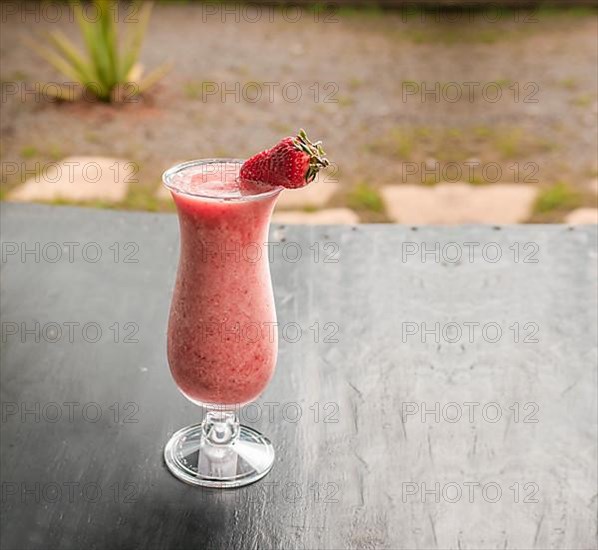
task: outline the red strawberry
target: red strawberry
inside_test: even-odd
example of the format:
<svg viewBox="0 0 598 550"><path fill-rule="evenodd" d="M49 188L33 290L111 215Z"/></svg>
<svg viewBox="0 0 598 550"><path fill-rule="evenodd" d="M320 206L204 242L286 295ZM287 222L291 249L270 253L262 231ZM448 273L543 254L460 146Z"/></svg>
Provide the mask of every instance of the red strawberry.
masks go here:
<svg viewBox="0 0 598 550"><path fill-rule="evenodd" d="M281 186L291 189L303 187L314 180L320 168L329 165L329 161L325 158L325 154L321 146L321 142L312 143L308 138L304 130L300 130L296 138L290 137L285 138L272 148L261 152L244 162L240 171L240 177L243 182L273 186Z"/></svg>

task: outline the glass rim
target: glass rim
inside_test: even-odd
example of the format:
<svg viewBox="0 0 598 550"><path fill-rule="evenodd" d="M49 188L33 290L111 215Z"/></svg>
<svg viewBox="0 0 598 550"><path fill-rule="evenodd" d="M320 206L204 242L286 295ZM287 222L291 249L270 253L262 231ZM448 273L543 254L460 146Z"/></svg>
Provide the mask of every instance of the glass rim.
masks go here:
<svg viewBox="0 0 598 550"><path fill-rule="evenodd" d="M162 181L164 186L171 191L179 194L215 201L240 202L244 202L260 200L278 195L284 188L280 186L274 188L260 193L244 195L216 195L207 193L195 192L182 189L174 183L174 177L188 169L200 166L216 164L233 164L242 165L245 161L244 159L230 158L208 158L206 159L197 159L183 162L175 165L163 172L162 177Z"/></svg>

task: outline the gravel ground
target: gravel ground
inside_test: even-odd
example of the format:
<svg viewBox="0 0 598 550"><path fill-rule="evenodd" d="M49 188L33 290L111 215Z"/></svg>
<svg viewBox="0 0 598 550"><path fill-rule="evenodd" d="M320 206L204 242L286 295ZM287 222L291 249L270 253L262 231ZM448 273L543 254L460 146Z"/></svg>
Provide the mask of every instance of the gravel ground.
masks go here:
<svg viewBox="0 0 598 550"><path fill-rule="evenodd" d="M111 156L132 159L140 165L141 185L121 207L165 208L151 199L164 168L178 160L216 156L245 157L276 142L281 137L303 126L313 138L323 139L342 188L330 201L330 206L354 205L365 221L384 221L385 217L367 198L350 196L356 185L374 194L380 185L423 182L428 185L453 178L461 171L460 180L483 186L489 180L481 169L496 161L500 167L499 182L531 182L545 189L560 181L577 194L576 205L595 206L595 195L588 190L597 175L597 12L543 12L530 16L522 12L502 12L498 22L490 22L488 14L477 13L470 19L450 23L445 15L405 17L401 12L365 12L322 14L317 22L313 13L286 15L264 9L260 17L237 5L227 14L219 8L215 15L196 5L156 5L142 54L142 62L148 69L166 60L174 64L167 78L140 101L113 106L87 102L60 104L10 91L15 81L21 92L26 84L61 80L51 68L22 44L21 37L57 28L74 37L77 29L64 17L52 23L18 15L3 17L0 61L2 84L1 163L18 162L26 167L72 155ZM22 175L2 176L3 192L24 180ZM532 219L556 220L564 214L557 210ZM439 93L422 94L422 86Z"/></svg>

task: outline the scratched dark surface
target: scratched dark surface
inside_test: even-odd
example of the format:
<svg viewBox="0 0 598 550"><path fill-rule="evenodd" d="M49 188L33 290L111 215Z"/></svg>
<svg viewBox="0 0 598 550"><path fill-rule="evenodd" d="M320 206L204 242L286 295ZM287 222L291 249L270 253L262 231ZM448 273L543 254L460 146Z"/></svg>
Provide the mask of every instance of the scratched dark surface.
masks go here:
<svg viewBox="0 0 598 550"><path fill-rule="evenodd" d="M280 326L284 326L276 375L257 405L243 414L244 420L270 436L277 452L274 468L261 483L230 492L207 491L185 485L170 475L162 462L162 446L175 430L200 418L200 411L178 394L165 361L165 328L178 251L178 228L175 216L3 203L1 210L2 251L1 442L1 545L3 549L196 548L538 548L587 549L596 547L596 372L597 358L596 227L547 226L424 228L385 225L349 227L274 226L271 233L272 271ZM456 339L455 330L476 323L502 328L502 337L493 343L495 332ZM473 260L451 261L456 251L445 244L477 243ZM97 323L103 334L94 344L81 336L84 323ZM439 243L442 261L401 253L435 247ZM420 325L433 329L436 322L446 333L421 339ZM40 255L19 256L25 246L32 250L40 242ZM72 263L67 254L69 242L77 242ZM422 404L441 413L421 415ZM87 339L96 339L95 325L88 326ZM56 263L56 246L65 249ZM74 323L72 341L66 323ZM99 247L103 257L92 262ZM498 248L503 257L492 263Z"/></svg>

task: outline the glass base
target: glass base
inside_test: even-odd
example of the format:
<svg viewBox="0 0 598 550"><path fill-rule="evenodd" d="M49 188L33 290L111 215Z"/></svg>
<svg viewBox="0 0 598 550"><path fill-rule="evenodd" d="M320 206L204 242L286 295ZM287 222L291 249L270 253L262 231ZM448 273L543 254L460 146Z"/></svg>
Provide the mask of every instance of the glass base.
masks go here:
<svg viewBox="0 0 598 550"><path fill-rule="evenodd" d="M166 464L173 475L179 479L189 484L215 488L231 488L244 486L256 482L265 476L271 470L274 460L274 449L270 441L258 432L246 426L239 426L233 438L224 444L219 443L206 431L206 420L202 423L186 427L176 432L167 443L164 450L164 457Z"/></svg>

